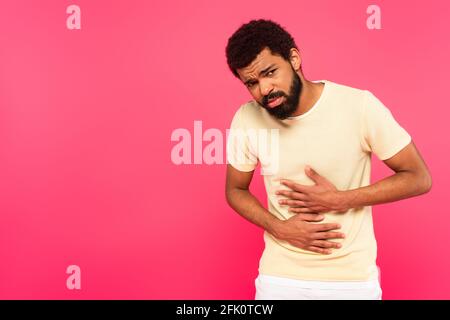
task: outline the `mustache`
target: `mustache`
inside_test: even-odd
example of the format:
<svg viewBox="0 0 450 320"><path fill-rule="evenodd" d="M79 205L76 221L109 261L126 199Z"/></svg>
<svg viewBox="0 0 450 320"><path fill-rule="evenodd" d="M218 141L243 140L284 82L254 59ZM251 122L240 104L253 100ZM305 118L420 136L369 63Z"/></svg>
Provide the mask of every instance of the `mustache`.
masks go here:
<svg viewBox="0 0 450 320"><path fill-rule="evenodd" d="M287 99L287 95L280 91L276 92L275 92L263 97L263 98L262 102L264 106L267 106L269 102L269 100L275 99L281 97L286 97Z"/></svg>

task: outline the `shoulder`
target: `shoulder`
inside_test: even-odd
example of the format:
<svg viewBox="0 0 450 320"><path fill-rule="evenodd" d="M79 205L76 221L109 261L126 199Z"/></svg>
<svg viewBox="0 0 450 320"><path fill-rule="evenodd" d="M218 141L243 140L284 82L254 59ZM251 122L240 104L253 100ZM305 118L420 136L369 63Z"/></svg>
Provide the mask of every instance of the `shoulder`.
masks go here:
<svg viewBox="0 0 450 320"><path fill-rule="evenodd" d="M330 81L328 81L328 83L332 92L337 95L348 97L360 99L364 99L366 95L369 91L365 89L353 87L353 86L343 84Z"/></svg>
<svg viewBox="0 0 450 320"><path fill-rule="evenodd" d="M349 85L328 81L331 94L333 101L341 105L346 107L349 111L356 112L362 112L367 104L372 100L376 99L372 92L366 89L354 87Z"/></svg>
<svg viewBox="0 0 450 320"><path fill-rule="evenodd" d="M244 115L254 115L259 113L261 109L261 108L258 103L254 100L249 100L249 101L243 104L239 107L238 112L242 113Z"/></svg>
<svg viewBox="0 0 450 320"><path fill-rule="evenodd" d="M264 108L263 108L254 100L249 100L249 101L241 105L240 106L235 113L234 117L239 119L239 121L243 122L248 124L263 118L264 116Z"/></svg>

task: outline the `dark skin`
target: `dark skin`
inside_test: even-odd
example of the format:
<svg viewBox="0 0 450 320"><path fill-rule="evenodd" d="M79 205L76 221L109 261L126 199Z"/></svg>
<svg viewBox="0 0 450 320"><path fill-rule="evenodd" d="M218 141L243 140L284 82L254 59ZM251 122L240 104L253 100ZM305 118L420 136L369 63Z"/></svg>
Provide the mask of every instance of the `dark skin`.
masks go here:
<svg viewBox="0 0 450 320"><path fill-rule="evenodd" d="M289 206L290 211L296 213L316 213L329 212L344 213L353 208L374 205L396 201L420 195L427 192L431 189L432 181L427 167L413 141L392 157L383 161L387 166L396 173L371 185L351 190L341 191L337 190L333 184L313 170L304 172L316 183L312 186L301 185L285 179L282 183L290 188L291 191L280 190L276 193L286 198L280 200L280 204Z"/></svg>
<svg viewBox="0 0 450 320"><path fill-rule="evenodd" d="M346 237L339 231L340 225L333 223L316 223L324 220L323 213L330 212L345 214L349 209L391 202L420 195L430 191L432 184L432 179L429 171L415 144L411 142L394 156L383 161L394 173L390 176L368 186L350 190L340 191L329 181L311 168L304 171L314 181L315 185L301 185L288 180L282 180L282 183L291 189L290 191L279 190L280 204L289 206L290 211L297 214L286 220L280 220L262 206L249 190L249 186L252 180L254 171L244 172L236 170L231 165L227 165L226 187L226 197L229 205L247 220L261 227L278 239L283 240L301 249L323 254L331 254L333 249L340 249L340 244L330 240ZM306 113L319 97L322 90L316 84L306 80L300 72L300 55L296 49L291 49L291 61L286 61L278 56L274 56L269 52L263 51L248 67L238 70L241 80L245 83L251 78L252 82L249 91L255 100L260 102L263 96L269 94L274 90L282 90L287 93L291 79L287 76L290 65L298 72L303 85L300 102L295 115ZM258 73L274 63L279 69L278 73L260 74Z"/></svg>
<svg viewBox="0 0 450 320"><path fill-rule="evenodd" d="M226 191L226 198L231 207L247 220L261 227L277 238L288 242L293 245L302 249L324 254L329 254L331 248L339 248L340 244L327 240L331 239L344 238L343 234L337 231L341 227L334 223L312 224L307 221L320 221L317 214L297 214L287 220L281 220L277 218L261 205L260 203L249 190L254 171L248 172L239 171L227 164Z"/></svg>

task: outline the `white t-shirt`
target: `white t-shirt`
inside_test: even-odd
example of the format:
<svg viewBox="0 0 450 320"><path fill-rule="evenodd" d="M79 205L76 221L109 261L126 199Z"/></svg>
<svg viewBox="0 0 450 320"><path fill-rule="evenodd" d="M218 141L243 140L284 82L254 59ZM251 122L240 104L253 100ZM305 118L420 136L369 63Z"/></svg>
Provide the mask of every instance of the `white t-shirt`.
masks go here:
<svg viewBox="0 0 450 320"><path fill-rule="evenodd" d="M340 190L348 190L370 185L371 156L373 152L382 160L392 157L412 141L407 131L398 124L391 113L371 92L339 84L326 80L321 80L325 85L319 100L309 111L299 116L281 120L275 118L253 100L243 105L238 109L233 118L227 147L227 161L238 170L247 172L254 170L259 161L268 199L268 210L279 219L287 219L296 213L288 212L287 208L278 204L278 197L274 192L279 189L288 189L279 183L279 178L289 179L304 185L315 184L305 173L305 166L310 165L313 169L333 183ZM378 274L376 265L377 247L373 227L371 206L352 209L343 214L325 213L325 219L319 223L335 222L341 224L340 232L345 234L347 238L332 240L342 244L341 249L334 249L332 254L324 255L301 249L293 246L264 232L265 248L260 261L259 270L261 274L304 280L329 281L363 281L376 279ZM232 132L239 132L240 139L233 139Z"/></svg>

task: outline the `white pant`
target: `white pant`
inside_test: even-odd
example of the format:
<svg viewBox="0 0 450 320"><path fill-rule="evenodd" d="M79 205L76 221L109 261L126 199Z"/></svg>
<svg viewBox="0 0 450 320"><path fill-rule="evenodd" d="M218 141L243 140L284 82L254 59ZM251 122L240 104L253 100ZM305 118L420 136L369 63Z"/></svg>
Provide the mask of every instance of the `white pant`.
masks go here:
<svg viewBox="0 0 450 320"><path fill-rule="evenodd" d="M256 293L255 300L381 300L382 291L378 280L364 281L311 281L307 281L259 274L255 281Z"/></svg>

